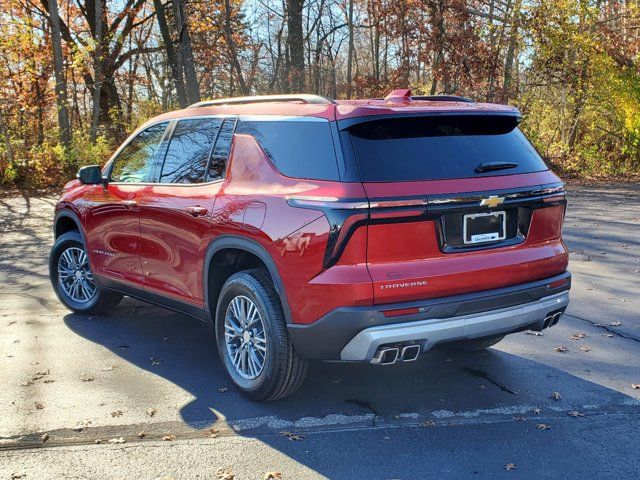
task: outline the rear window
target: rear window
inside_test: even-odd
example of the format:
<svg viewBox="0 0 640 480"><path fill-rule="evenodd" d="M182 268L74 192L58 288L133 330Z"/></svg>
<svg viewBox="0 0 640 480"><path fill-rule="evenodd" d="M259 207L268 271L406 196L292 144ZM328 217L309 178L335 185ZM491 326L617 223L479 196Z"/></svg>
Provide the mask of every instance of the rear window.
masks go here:
<svg viewBox="0 0 640 480"><path fill-rule="evenodd" d="M329 122L321 119L309 118L302 118L298 120L259 121L241 121L236 133L250 134L254 137L271 160L274 165L283 175L296 178L337 181L339 177L335 152Z"/></svg>
<svg viewBox="0 0 640 480"><path fill-rule="evenodd" d="M514 117L477 115L479 116L435 116L392 118L359 123L349 128L351 141L360 172L362 181L378 182L447 179L528 173L546 170L547 167L534 148L517 127L517 121ZM510 164L508 169L488 169L481 173L476 173L476 168L483 164L496 162Z"/></svg>

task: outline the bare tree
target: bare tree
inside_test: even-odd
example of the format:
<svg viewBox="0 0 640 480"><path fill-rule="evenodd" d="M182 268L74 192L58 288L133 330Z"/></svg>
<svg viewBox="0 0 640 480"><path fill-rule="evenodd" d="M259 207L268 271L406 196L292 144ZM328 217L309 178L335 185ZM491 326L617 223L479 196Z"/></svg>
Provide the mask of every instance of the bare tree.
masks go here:
<svg viewBox="0 0 640 480"><path fill-rule="evenodd" d="M66 80L64 75L60 23L57 0L48 0L50 16L51 34L51 41L53 50L55 87L58 119L60 134L60 140L65 148L69 148L71 143L71 130L67 106L67 89Z"/></svg>
<svg viewBox="0 0 640 480"><path fill-rule="evenodd" d="M187 105L186 91L182 71L182 66L178 61L176 53L168 24L164 5L161 0L153 0L158 24L167 56L167 60L170 68L173 82L180 107L184 109Z"/></svg>
<svg viewBox="0 0 640 480"><path fill-rule="evenodd" d="M303 29L303 0L287 0L287 24L288 28L287 45L289 56L289 68L287 69L289 90L293 92L299 92L304 90L305 84L304 40Z"/></svg>
<svg viewBox="0 0 640 480"><path fill-rule="evenodd" d="M200 101L200 90L196 75L194 59L188 25L184 9L184 0L172 0L176 24L178 32L178 42L183 69L186 82L186 89L187 99L189 103L195 103Z"/></svg>

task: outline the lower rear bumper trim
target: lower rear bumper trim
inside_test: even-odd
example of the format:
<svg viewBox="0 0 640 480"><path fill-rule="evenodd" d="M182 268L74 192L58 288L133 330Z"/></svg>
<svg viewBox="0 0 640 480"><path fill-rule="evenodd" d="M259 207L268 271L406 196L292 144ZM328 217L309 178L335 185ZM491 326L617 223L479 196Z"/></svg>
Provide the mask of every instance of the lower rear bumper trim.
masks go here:
<svg viewBox="0 0 640 480"><path fill-rule="evenodd" d="M561 292L523 305L480 313L441 319L433 319L372 327L363 330L347 343L340 353L340 359L347 361L370 361L380 345L408 342L421 344L423 352L428 350L436 344L458 340L479 338L492 335L506 334L543 321L550 312L565 309L569 302L569 292Z"/></svg>

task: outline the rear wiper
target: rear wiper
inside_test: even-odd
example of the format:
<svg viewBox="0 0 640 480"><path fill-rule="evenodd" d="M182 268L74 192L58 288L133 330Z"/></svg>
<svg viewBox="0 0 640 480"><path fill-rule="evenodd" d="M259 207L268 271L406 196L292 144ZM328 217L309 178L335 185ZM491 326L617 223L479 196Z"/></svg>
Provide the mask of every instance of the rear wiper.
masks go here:
<svg viewBox="0 0 640 480"><path fill-rule="evenodd" d="M499 170L515 168L518 167L518 164L513 162L485 162L487 163L482 163L475 168L475 173L480 173Z"/></svg>

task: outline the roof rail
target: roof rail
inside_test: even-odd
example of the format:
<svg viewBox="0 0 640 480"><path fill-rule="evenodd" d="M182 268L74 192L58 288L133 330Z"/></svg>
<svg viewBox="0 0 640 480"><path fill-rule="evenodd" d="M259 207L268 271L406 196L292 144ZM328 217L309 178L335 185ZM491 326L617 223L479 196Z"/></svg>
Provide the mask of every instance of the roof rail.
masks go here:
<svg viewBox="0 0 640 480"><path fill-rule="evenodd" d="M318 95L304 94L292 94L288 95L267 95L257 96L235 97L231 98L202 101L191 105L187 108L194 108L224 105L235 105L259 103L280 102L301 102L307 104L327 105L336 103L334 101Z"/></svg>
<svg viewBox="0 0 640 480"><path fill-rule="evenodd" d="M428 96L412 96L410 100L429 101L451 101L456 102L475 103L474 100L470 99L466 97L454 95L430 95Z"/></svg>

